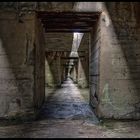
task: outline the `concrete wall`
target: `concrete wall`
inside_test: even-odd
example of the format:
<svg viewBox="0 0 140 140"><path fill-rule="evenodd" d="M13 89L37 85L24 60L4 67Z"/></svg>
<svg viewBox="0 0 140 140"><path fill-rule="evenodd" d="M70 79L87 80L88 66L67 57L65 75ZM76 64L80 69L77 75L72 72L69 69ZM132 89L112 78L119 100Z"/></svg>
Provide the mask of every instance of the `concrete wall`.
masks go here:
<svg viewBox="0 0 140 140"><path fill-rule="evenodd" d="M61 66L64 66L60 63L62 63L61 60L61 54L63 54L59 51L51 51L47 53L46 52L45 67L45 84L46 86L54 88L61 85L62 79L62 75L63 67Z"/></svg>
<svg viewBox="0 0 140 140"><path fill-rule="evenodd" d="M35 18L35 38L34 42L35 52L35 67L34 74L35 82L34 89L35 87L34 96L34 105L37 110L41 107L45 99L45 42L44 33L44 29L39 19Z"/></svg>
<svg viewBox="0 0 140 140"><path fill-rule="evenodd" d="M99 2L100 7L102 7L102 13L100 19L101 36L101 40L99 68L99 79L98 86L99 84L98 101L97 108L96 112L100 118L104 118L127 119L140 119L140 114L139 110L140 104L139 88L140 84L139 79L140 81L139 73L140 69L139 64L140 55L139 54L139 47L140 39L139 32L140 34L139 19L139 4L137 3L113 2L104 4ZM94 8L94 3L88 7L85 2L85 6L83 2L79 3L79 11L97 11Z"/></svg>
<svg viewBox="0 0 140 140"><path fill-rule="evenodd" d="M136 11L136 8L139 9L139 6L135 3L129 3L122 2L118 3L108 3L104 10L101 16L101 42L100 67L100 89L99 93L100 101L98 108L98 115L102 117L109 118L117 118L125 119L123 118L134 119L140 119L140 98L139 94L140 90L139 88L140 84L140 69L139 64L140 54L139 56L140 51L139 47L140 41L140 27L137 20L139 17L140 12Z"/></svg>
<svg viewBox="0 0 140 140"><path fill-rule="evenodd" d="M90 39L90 51L89 49L90 57L89 55L90 59L90 68L89 72L90 84L89 82L90 86L90 103L95 110L95 113L99 102L98 103L99 84L99 79L100 73L99 68L100 58L101 42L101 35L100 22L98 21L95 26L96 28L95 33L93 29L91 32Z"/></svg>
<svg viewBox="0 0 140 140"><path fill-rule="evenodd" d="M76 2L74 6L73 11L84 12L97 12L102 11L102 7L103 3L101 2Z"/></svg>
<svg viewBox="0 0 140 140"><path fill-rule="evenodd" d="M46 52L45 67L45 79L46 86L54 88L61 85L61 83L64 79L64 75L62 74L64 70L63 66L65 66L62 64L65 64L65 59L61 59L61 57L68 57L72 47L73 34L71 33L46 33L45 36L45 48Z"/></svg>
<svg viewBox="0 0 140 140"><path fill-rule="evenodd" d="M94 43L93 48L100 46L100 53L96 53L90 57L92 62L96 62L96 56L99 60L98 62L93 64L93 66L99 65L99 81L98 80L99 89L97 93L98 101L96 105L96 112L98 116L102 118L131 119L140 119L140 98L139 94L140 80L140 69L139 65L140 55L140 51L139 47L140 41L140 22L139 18L140 12L139 3L112 2L108 3L100 2L80 2L75 5L75 11L89 11L93 12L102 11L99 24L101 45ZM0 12L0 77L0 117L22 116L23 117L27 114L33 114L34 107L39 108L42 104L44 95L43 82L44 77L43 72L44 58L42 38L43 38L42 29L39 21L35 20L35 15L30 12L26 13L22 12L17 15L18 8L24 9L28 8L32 10L37 7L36 3L24 4L19 7L13 3L8 3L7 8L5 12ZM49 9L59 10L64 7L56 8L57 3L51 3ZM91 68L93 73L98 74L97 69ZM0 4L1 10L5 8L5 4ZM95 75L91 80L96 81ZM92 91L91 94L96 95ZM12 9L15 13L11 12ZM46 6L49 6L48 2ZM94 38L90 39L94 41ZM94 91L94 89L90 90Z"/></svg>
<svg viewBox="0 0 140 140"><path fill-rule="evenodd" d="M78 86L81 88L87 88L88 86L88 69L89 71L88 59L89 57L85 55L86 56L82 58L82 57L77 60L79 60L78 63L78 74L77 78Z"/></svg>
<svg viewBox="0 0 140 140"><path fill-rule="evenodd" d="M50 65L51 61L50 63L51 59L49 62L49 56L46 56L45 59L45 86L52 87L54 87L54 80L53 73L51 69L51 63Z"/></svg>
<svg viewBox="0 0 140 140"><path fill-rule="evenodd" d="M38 11L36 10L41 11L71 11L73 10L73 6L74 2L1 2L0 4L0 8L1 10L12 11L10 10L15 11L21 10L24 11L35 11L33 10Z"/></svg>
<svg viewBox="0 0 140 140"><path fill-rule="evenodd" d="M79 57L78 64L78 73L77 77L78 85L80 88L88 88L89 86L89 33L84 33L84 34L79 45L78 52Z"/></svg>
<svg viewBox="0 0 140 140"><path fill-rule="evenodd" d="M76 82L77 84L77 78L78 80L77 75L77 73L76 66L74 66L71 72L71 77L75 84Z"/></svg>
<svg viewBox="0 0 140 140"><path fill-rule="evenodd" d="M47 33L46 31L45 38L46 48L45 46L47 52L48 51L71 51L72 47L73 37L73 33L67 33L63 32L62 34L62 32L58 33L60 32L54 33Z"/></svg>
<svg viewBox="0 0 140 140"><path fill-rule="evenodd" d="M34 113L33 110L33 103L34 83L34 44L33 46L34 38L34 14L28 14L26 15L22 18L23 22L19 22L17 15L13 12L0 12L0 117L4 118L15 117L23 117L27 115L25 114L31 115Z"/></svg>
<svg viewBox="0 0 140 140"><path fill-rule="evenodd" d="M11 117L27 119L35 116L35 107L36 109L40 108L44 100L45 91L44 90L44 69L45 71L44 64L45 60L44 53L43 30L40 23L36 17L35 13L28 13L24 15L21 19L13 12L0 12L0 69L0 103L1 107L0 108L0 117L3 118L11 118Z"/></svg>
<svg viewBox="0 0 140 140"><path fill-rule="evenodd" d="M89 38L89 34L87 33L83 36L82 34L78 34L78 41L77 39L73 33L46 33L45 36L45 42L46 46L45 49L48 55L46 55L46 86L55 87L58 85L59 86L64 79L64 76L62 76L62 72L64 68L63 64L65 64L68 59L64 59L61 57L69 57L71 51L77 51L77 49L78 49L78 54L84 56L84 58L80 58L78 71L79 75L78 78L80 78L75 80L80 82L78 82L79 87L83 87L82 88L88 87L88 57ZM78 48L76 47L80 47ZM61 78L60 76L61 74ZM76 76L75 78L77 78ZM77 44L78 42L78 45Z"/></svg>

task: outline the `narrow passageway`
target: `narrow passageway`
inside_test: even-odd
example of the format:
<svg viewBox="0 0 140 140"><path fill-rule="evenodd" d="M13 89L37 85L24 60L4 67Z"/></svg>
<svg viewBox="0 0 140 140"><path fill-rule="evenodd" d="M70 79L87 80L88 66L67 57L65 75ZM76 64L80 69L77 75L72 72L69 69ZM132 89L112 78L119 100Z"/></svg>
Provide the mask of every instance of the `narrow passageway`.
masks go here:
<svg viewBox="0 0 140 140"><path fill-rule="evenodd" d="M46 119L50 118L51 119L85 119L89 118L96 121L97 123L97 119L95 115L91 109L89 105L89 102L86 101L80 92L80 90L73 82L70 78L67 78L61 86L61 88L59 88L48 96L47 98L46 96L46 102L43 107L41 112L40 117ZM88 93L86 93L88 97L89 96Z"/></svg>
<svg viewBox="0 0 140 140"><path fill-rule="evenodd" d="M140 138L140 44L140 3L124 2L48 2L21 2L1 2L0 5L0 138Z"/></svg>
<svg viewBox="0 0 140 140"><path fill-rule="evenodd" d="M109 121L102 123L98 123L98 119L96 117L94 113L90 108L88 100L83 96L84 94L88 96L90 90L86 89L79 89L76 84L74 84L72 80L68 78L61 86L61 87L55 90L46 88L46 100L39 117L38 120L15 124L0 125L0 136L3 138L113 138L111 137L124 138L129 137L129 138L133 137L137 138L140 137L139 130L140 121L136 121L130 122L126 121Z"/></svg>

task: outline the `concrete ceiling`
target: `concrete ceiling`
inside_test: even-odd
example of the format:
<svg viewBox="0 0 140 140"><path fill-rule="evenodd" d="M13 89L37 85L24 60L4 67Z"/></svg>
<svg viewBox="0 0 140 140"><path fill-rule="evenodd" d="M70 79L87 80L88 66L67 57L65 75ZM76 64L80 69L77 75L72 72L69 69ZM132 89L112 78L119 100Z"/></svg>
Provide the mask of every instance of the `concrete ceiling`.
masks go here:
<svg viewBox="0 0 140 140"><path fill-rule="evenodd" d="M88 32L93 28L99 17L99 14L101 13L96 12L90 13L92 12L43 12L39 11L37 16L41 21L46 32Z"/></svg>
<svg viewBox="0 0 140 140"><path fill-rule="evenodd" d="M73 33L64 33L60 32L62 33L46 33L45 36L46 50L50 50L63 51L71 51L72 44L73 40Z"/></svg>
<svg viewBox="0 0 140 140"><path fill-rule="evenodd" d="M78 51L83 51L88 50L89 42L89 33L85 33L90 31L91 27L93 27L93 26L97 20L98 16L98 13L84 13L72 12L75 2L41 2L37 4L40 10L41 9L39 13L38 11L38 18L40 18L44 28L45 28L45 35L46 51L70 51L72 50L73 38L73 33L77 31L84 31L84 35L80 44ZM44 10L47 9L47 11Z"/></svg>
<svg viewBox="0 0 140 140"><path fill-rule="evenodd" d="M75 2L38 2L38 8L42 11L46 10L49 11L69 11L73 10L73 9Z"/></svg>
<svg viewBox="0 0 140 140"><path fill-rule="evenodd" d="M21 10L32 10L47 11L69 11L73 10L74 4L76 2L0 2L0 10L18 10L16 9Z"/></svg>
<svg viewBox="0 0 140 140"><path fill-rule="evenodd" d="M48 50L49 51L54 51L52 50L59 51L71 51L72 47L73 39L73 33L66 33L58 32L60 33L55 32L57 33L46 33L45 35L46 51ZM83 51L88 50L89 42L89 33L84 33L83 37L81 41L80 46L78 50L79 51Z"/></svg>

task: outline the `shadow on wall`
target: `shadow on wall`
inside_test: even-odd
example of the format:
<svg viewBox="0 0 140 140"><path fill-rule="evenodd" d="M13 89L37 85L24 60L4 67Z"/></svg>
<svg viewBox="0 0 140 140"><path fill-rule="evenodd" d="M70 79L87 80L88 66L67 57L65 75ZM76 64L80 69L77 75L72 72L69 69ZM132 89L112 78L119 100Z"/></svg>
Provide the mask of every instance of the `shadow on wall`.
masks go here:
<svg viewBox="0 0 140 140"><path fill-rule="evenodd" d="M80 58L79 62L81 66L82 71L83 69L83 73L82 76L84 77L80 77L85 79L83 79L84 81L84 88L88 88L89 86L89 56L87 55L89 55L85 50L85 55Z"/></svg>
<svg viewBox="0 0 140 140"><path fill-rule="evenodd" d="M70 52L63 52L53 51L49 51L51 52L46 52L45 65L46 63L45 70L46 78L46 82L45 82L47 87L53 87L51 88L59 87L61 86L62 78L62 73L64 72L63 65L61 57L66 56L64 57L68 57Z"/></svg>
<svg viewBox="0 0 140 140"><path fill-rule="evenodd" d="M56 72L55 74L56 68L56 63L53 61L56 61L56 58L54 54L52 53L48 54L50 53L47 53L45 59L45 78L46 76L45 81L45 86L50 87L54 87L55 86L55 82L57 82L56 75L55 76Z"/></svg>
<svg viewBox="0 0 140 140"><path fill-rule="evenodd" d="M84 82L85 86L83 87L89 87L89 33L84 33L79 46L77 52L78 52L78 56L80 56L79 62L82 70L83 70L83 76L85 77L82 77L86 80Z"/></svg>
<svg viewBox="0 0 140 140"><path fill-rule="evenodd" d="M22 22L24 23L19 23L18 20L8 19L9 18L6 14L5 17L7 16L7 20L1 20L0 23L1 28L0 29L0 95L1 93L0 104L1 108L0 109L0 117L5 117L3 118L12 117L18 117L26 115L26 111L30 110L31 106L32 106L31 101L31 99L33 95L33 88L34 80L33 82L34 62L34 58L33 37L33 30L34 32L33 20L27 21ZM14 19L15 17L10 16Z"/></svg>
<svg viewBox="0 0 140 140"><path fill-rule="evenodd" d="M112 5L114 4L106 4L106 13L103 13L105 25L106 26L103 30L103 31L108 33L106 34L108 35L104 34L104 38L110 43L108 43L110 50L106 48L106 50L102 48L102 52L110 53L110 55L105 57L108 59L108 63L110 58L111 62L111 67L106 69L106 73L110 68L110 75L112 71L112 77L108 77L110 81L112 81L112 83L110 83L109 87L108 87L111 93L108 97L109 97L108 103L109 105L113 110L116 115L112 115L112 117L138 119L140 118L140 94L139 96L140 89L140 55L140 48L139 50L140 38L139 36L140 32L140 27L138 23L139 21L139 17L140 13L139 8L139 4L137 3L132 3L130 2L126 4L125 2L119 2L119 3ZM108 15L109 19L107 17Z"/></svg>

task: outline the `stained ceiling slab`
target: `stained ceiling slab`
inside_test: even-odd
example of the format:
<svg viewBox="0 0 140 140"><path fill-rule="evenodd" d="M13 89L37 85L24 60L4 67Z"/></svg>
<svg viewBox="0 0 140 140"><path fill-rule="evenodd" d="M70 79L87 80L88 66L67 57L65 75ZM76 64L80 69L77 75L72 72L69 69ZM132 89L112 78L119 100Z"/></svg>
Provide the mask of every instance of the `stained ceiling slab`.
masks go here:
<svg viewBox="0 0 140 140"><path fill-rule="evenodd" d="M38 12L38 17L41 21L46 32L89 32L94 26L98 19L100 13L98 12L93 12L95 13L89 12L40 12L42 11Z"/></svg>

